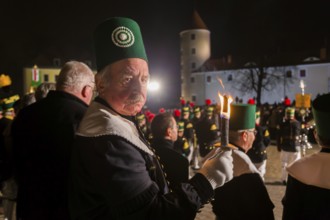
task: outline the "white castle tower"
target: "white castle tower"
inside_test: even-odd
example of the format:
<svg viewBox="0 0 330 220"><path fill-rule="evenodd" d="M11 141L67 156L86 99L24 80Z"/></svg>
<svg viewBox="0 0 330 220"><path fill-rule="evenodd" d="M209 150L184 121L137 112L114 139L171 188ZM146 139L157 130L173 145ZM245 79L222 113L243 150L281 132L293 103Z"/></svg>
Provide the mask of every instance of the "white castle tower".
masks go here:
<svg viewBox="0 0 330 220"><path fill-rule="evenodd" d="M194 101L192 91L190 91L192 87L191 84L191 73L198 70L210 57L211 53L210 44L210 32L196 11L194 11L193 18L193 25L192 29L185 30L180 33L180 37L181 41L180 45L181 61L181 96L186 100Z"/></svg>

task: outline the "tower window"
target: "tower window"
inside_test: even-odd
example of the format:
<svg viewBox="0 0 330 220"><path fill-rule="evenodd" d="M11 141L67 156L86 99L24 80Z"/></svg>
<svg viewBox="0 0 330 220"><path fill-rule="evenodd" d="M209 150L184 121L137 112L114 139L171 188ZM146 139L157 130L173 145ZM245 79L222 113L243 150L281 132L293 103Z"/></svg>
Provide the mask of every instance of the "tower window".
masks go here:
<svg viewBox="0 0 330 220"><path fill-rule="evenodd" d="M194 48L192 48L191 51L192 54L196 54L196 49Z"/></svg>
<svg viewBox="0 0 330 220"><path fill-rule="evenodd" d="M195 82L195 78L193 77L191 77L190 80L191 83L194 83Z"/></svg>
<svg viewBox="0 0 330 220"><path fill-rule="evenodd" d="M195 34L191 34L191 40L195 40L196 37Z"/></svg>
<svg viewBox="0 0 330 220"><path fill-rule="evenodd" d="M196 68L196 65L194 61L192 64L191 62L191 68L194 68L192 69Z"/></svg>
<svg viewBox="0 0 330 220"><path fill-rule="evenodd" d="M207 82L210 83L212 78L211 76L207 76Z"/></svg>

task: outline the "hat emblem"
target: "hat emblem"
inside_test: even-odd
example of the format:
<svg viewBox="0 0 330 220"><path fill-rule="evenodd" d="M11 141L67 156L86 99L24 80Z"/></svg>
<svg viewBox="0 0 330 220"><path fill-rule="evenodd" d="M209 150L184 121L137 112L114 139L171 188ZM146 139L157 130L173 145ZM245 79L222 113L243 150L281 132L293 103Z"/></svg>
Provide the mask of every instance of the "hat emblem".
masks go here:
<svg viewBox="0 0 330 220"><path fill-rule="evenodd" d="M115 45L119 47L123 47L124 48L129 47L133 45L135 40L133 32L128 28L123 26L119 27L117 27L112 33L112 40Z"/></svg>

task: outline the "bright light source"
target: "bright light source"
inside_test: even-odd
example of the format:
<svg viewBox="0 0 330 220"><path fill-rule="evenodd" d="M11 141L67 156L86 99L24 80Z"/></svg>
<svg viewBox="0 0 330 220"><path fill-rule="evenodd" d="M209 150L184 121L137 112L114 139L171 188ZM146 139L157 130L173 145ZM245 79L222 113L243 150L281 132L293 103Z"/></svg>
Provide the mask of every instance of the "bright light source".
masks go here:
<svg viewBox="0 0 330 220"><path fill-rule="evenodd" d="M155 91L159 90L160 86L158 82L152 81L154 82L150 82L148 85L148 90L151 91Z"/></svg>

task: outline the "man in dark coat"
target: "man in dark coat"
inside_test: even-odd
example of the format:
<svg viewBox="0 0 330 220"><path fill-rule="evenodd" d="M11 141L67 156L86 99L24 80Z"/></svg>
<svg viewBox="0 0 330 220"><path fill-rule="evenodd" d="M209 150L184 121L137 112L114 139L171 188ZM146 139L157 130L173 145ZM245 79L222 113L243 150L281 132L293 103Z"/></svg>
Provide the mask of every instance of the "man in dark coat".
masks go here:
<svg viewBox="0 0 330 220"><path fill-rule="evenodd" d="M69 163L75 131L89 104L92 98L95 84L94 81L94 74L88 66L80 62L72 61L65 64L61 70L58 77L56 87L56 91L50 91L46 98L28 106L20 111L13 123L12 128L13 147L17 181L18 185L17 206L17 218L22 220L29 219L39 220L56 219L69 219L67 203L67 187L69 168Z"/></svg>
<svg viewBox="0 0 330 220"><path fill-rule="evenodd" d="M266 172L267 156L267 154L266 149L270 142L269 132L268 131L266 127L261 125L260 122L261 117L260 116L260 111L256 111L256 123L255 127L256 131L255 139L253 143L252 147L247 153L253 163L259 171L262 178L264 181L264 176Z"/></svg>
<svg viewBox="0 0 330 220"><path fill-rule="evenodd" d="M212 198L215 188L219 187L232 178L233 170L231 152L214 151L211 157L193 178L170 190L166 180L166 176L162 170L157 155L139 130L135 117L142 109L146 101L149 70L145 51L139 26L133 19L117 17L106 20L98 26L94 34L94 41L98 73L96 77L97 90L99 95L90 105L79 126L72 154L70 190L69 202L72 220L79 219L133 219L138 220L155 219L159 220L164 219L194 219L197 211L208 201Z"/></svg>
<svg viewBox="0 0 330 220"><path fill-rule="evenodd" d="M199 146L199 153L201 157L205 157L215 146L213 145L220 141L220 137L218 133L218 128L215 121L213 116L214 114L214 107L212 106L208 106L206 110L206 114L204 116L197 125L196 129L196 133Z"/></svg>
<svg viewBox="0 0 330 220"><path fill-rule="evenodd" d="M300 135L301 127L301 123L295 119L295 109L288 106L285 110L285 118L283 122L278 126L278 132L277 145L278 149L281 153L282 176L281 179L284 185L286 184L288 174L286 169L288 165L301 158Z"/></svg>
<svg viewBox="0 0 330 220"><path fill-rule="evenodd" d="M151 124L151 130L153 135L153 139L151 145L155 150L156 154L160 157L159 161L164 167L164 171L167 175L169 183L170 188L179 187L180 183L188 181L189 175L189 164L188 159L181 154L174 150L174 143L177 139L178 135L177 124L173 116L169 113L161 113L156 116L153 120Z"/></svg>
<svg viewBox="0 0 330 220"><path fill-rule="evenodd" d="M321 220L330 219L330 175L329 171L330 163L330 138L329 134L330 128L330 109L329 105L330 99L330 94L326 94L318 97L313 101L312 108L316 126L315 137L321 148L320 152L304 157L290 165L287 169L289 175L285 195L282 201L283 205L283 220Z"/></svg>
<svg viewBox="0 0 330 220"><path fill-rule="evenodd" d="M234 173L236 173L235 169L240 170L243 174L235 177L221 187L215 190L215 200L212 202L213 206L213 211L216 215L218 220L241 220L245 219L266 220L270 220L274 219L273 210L274 206L269 196L263 181L258 171L247 155L246 152L250 149L255 138L255 105L247 104L232 104L229 127L229 140L230 144L238 148L238 150L234 150L233 153ZM246 161L245 165L241 164L239 160Z"/></svg>

